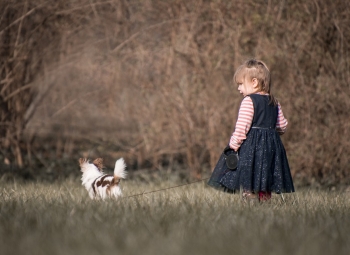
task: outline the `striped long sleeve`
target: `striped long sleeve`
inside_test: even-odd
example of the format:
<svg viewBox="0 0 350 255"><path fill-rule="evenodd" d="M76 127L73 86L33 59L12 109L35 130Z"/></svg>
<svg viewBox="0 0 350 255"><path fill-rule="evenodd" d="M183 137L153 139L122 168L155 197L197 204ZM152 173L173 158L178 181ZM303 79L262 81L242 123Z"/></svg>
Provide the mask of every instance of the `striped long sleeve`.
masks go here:
<svg viewBox="0 0 350 255"><path fill-rule="evenodd" d="M229 144L231 148L237 151L243 142L246 138L246 136L249 131L251 127L254 115L254 106L251 98L248 96L243 99L239 110L237 122L236 123L235 130L232 135ZM281 105L278 102L278 114L276 126L276 129L281 136L285 132L288 122L285 118L282 111Z"/></svg>
<svg viewBox="0 0 350 255"><path fill-rule="evenodd" d="M254 114L254 108L253 103L250 97L248 96L242 100L238 114L238 118L236 124L235 130L232 135L230 141L230 147L235 150L237 151L240 146L245 139L246 139L246 135L250 129L252 122Z"/></svg>
<svg viewBox="0 0 350 255"><path fill-rule="evenodd" d="M286 118L284 116L280 103L278 103L278 113L276 127L277 132L281 135L285 133L288 123L288 122Z"/></svg>

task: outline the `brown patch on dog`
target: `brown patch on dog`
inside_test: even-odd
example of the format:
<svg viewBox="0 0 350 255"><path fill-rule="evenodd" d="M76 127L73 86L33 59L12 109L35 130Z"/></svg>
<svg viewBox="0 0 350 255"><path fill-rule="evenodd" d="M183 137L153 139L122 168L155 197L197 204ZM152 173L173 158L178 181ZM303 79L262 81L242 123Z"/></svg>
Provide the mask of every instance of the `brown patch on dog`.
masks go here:
<svg viewBox="0 0 350 255"><path fill-rule="evenodd" d="M120 181L120 178L117 178L112 175L104 175L101 179L96 182L96 186L98 187L100 186L104 187L107 186L106 191L107 195L110 196L111 190L113 187L118 185ZM113 178L112 180L105 180L106 177L114 177ZM95 192L95 189L94 190Z"/></svg>
<svg viewBox="0 0 350 255"><path fill-rule="evenodd" d="M118 185L120 182L120 178L114 177L113 180L112 180L114 185Z"/></svg>
<svg viewBox="0 0 350 255"><path fill-rule="evenodd" d="M105 177L111 176L113 175L104 175L101 177L96 178L92 184L93 191L95 196L96 196L96 192L95 185L96 183L96 187L98 187L102 185L102 187L106 186L106 185L111 182L103 179L107 178Z"/></svg>
<svg viewBox="0 0 350 255"><path fill-rule="evenodd" d="M113 176L111 175L103 175L105 176L99 177L101 179L96 182L96 186L98 187L102 185L102 187L103 187L110 183L110 181L104 179L107 177Z"/></svg>
<svg viewBox="0 0 350 255"><path fill-rule="evenodd" d="M102 187L106 186L107 185L111 185L112 184L111 181L107 180L106 180L102 182Z"/></svg>
<svg viewBox="0 0 350 255"><path fill-rule="evenodd" d="M118 178L114 178L111 180L111 184L107 187L106 191L109 196L110 196L111 190L113 187L118 185L120 181L120 179Z"/></svg>
<svg viewBox="0 0 350 255"><path fill-rule="evenodd" d="M92 163L98 168L101 173L104 167L103 162L103 158L96 158Z"/></svg>
<svg viewBox="0 0 350 255"><path fill-rule="evenodd" d="M118 185L120 181L120 178L114 176L109 174L107 174L97 178L92 184L93 192L94 190L94 194L96 197L96 193L95 184L97 188L98 187L102 186L103 187L107 186L106 191L107 195L110 196L111 192L111 190L113 187ZM113 179L111 180L104 180L108 177L113 177Z"/></svg>
<svg viewBox="0 0 350 255"><path fill-rule="evenodd" d="M95 186L96 178L92 184L93 191L94 193L95 198L96 197L96 193Z"/></svg>

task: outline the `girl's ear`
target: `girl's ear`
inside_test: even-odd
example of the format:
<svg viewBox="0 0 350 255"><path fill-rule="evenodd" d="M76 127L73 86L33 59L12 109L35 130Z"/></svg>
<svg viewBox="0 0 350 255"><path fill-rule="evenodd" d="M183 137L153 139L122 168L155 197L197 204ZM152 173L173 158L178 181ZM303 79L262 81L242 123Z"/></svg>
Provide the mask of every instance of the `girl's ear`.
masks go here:
<svg viewBox="0 0 350 255"><path fill-rule="evenodd" d="M253 78L252 81L253 87L256 88L258 87L258 80L255 78Z"/></svg>

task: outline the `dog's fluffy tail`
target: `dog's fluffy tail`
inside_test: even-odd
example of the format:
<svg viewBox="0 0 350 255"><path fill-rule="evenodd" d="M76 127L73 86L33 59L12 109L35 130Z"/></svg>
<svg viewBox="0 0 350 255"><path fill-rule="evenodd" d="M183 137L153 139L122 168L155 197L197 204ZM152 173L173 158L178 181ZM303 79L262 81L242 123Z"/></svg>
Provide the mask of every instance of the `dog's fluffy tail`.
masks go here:
<svg viewBox="0 0 350 255"><path fill-rule="evenodd" d="M115 164L114 173L114 177L118 179L123 178L121 179L125 179L127 174L126 169L125 171L126 166L125 162L123 158L121 158L117 160Z"/></svg>

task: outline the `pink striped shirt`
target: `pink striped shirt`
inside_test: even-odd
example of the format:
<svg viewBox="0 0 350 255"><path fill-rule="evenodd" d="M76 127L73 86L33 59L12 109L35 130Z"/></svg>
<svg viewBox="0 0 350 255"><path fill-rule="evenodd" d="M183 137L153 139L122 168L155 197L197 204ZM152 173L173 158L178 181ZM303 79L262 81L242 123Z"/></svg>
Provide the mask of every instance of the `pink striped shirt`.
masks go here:
<svg viewBox="0 0 350 255"><path fill-rule="evenodd" d="M237 120L235 130L232 135L230 140L230 144L229 144L231 148L237 151L243 142L246 138L246 136L250 129L252 124L254 113L254 108L253 103L250 97L246 96L242 101L239 111ZM284 116L280 105L278 102L278 113L276 127L277 132L281 135L285 132L288 122Z"/></svg>

